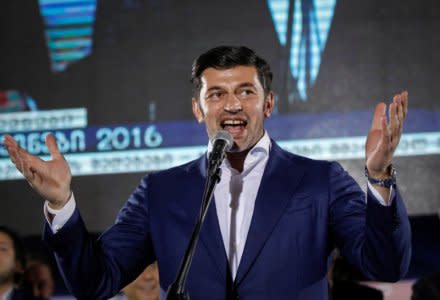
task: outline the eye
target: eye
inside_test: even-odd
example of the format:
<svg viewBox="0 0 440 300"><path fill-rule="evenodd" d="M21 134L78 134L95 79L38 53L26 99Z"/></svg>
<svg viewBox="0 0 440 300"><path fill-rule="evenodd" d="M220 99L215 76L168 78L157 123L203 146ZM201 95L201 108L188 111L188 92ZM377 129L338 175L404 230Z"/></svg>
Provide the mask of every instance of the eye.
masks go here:
<svg viewBox="0 0 440 300"><path fill-rule="evenodd" d="M239 91L239 96L244 97L254 94L254 91L251 89L243 89Z"/></svg>
<svg viewBox="0 0 440 300"><path fill-rule="evenodd" d="M223 94L223 92L217 91L210 93L207 98L211 100L217 100L221 98Z"/></svg>

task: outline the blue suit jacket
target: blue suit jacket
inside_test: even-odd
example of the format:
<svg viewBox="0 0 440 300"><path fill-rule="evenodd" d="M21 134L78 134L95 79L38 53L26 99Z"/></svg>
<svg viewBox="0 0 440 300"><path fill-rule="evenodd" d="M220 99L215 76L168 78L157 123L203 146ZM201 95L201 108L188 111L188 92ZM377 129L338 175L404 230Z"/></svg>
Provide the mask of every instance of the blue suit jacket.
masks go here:
<svg viewBox="0 0 440 300"><path fill-rule="evenodd" d="M245 247L235 280L232 280L218 222L214 200L208 211L188 277L186 289L193 300L202 299L327 299L327 284L326 277L328 256L336 244L341 250L343 255L369 277L381 280L396 281L407 271L410 257L410 227L402 200L397 190L393 194L393 204L388 207L381 206L375 199L369 199L366 204L364 194L356 182L336 163L312 160L286 152L273 142L269 159L260 185ZM58 233L53 234L47 225L44 237L54 251L68 286L79 299L105 299L116 293L139 274L149 262L158 261L162 289L166 289L173 282L199 212L206 174L206 155L185 165L145 176L119 213L116 222L95 243L88 235L78 210Z"/></svg>

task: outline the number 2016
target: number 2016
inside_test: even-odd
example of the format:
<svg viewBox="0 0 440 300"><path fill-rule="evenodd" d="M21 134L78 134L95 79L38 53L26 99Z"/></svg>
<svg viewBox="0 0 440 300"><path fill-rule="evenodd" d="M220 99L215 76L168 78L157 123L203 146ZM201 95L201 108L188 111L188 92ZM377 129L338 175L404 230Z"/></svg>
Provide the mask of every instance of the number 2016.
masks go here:
<svg viewBox="0 0 440 300"><path fill-rule="evenodd" d="M145 129L138 127L128 128L124 127L108 128L101 128L96 132L96 137L98 141L97 146L97 151L124 150L130 148L130 146L135 148L148 147L150 148L159 146L162 142L162 137L160 133L156 130L155 126L150 126Z"/></svg>

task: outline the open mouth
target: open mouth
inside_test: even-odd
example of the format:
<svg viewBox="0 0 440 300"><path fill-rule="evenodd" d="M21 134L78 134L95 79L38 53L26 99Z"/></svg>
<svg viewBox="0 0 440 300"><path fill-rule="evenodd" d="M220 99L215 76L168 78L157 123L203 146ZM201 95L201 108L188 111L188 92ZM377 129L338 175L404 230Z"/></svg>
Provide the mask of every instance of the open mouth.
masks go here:
<svg viewBox="0 0 440 300"><path fill-rule="evenodd" d="M244 129L246 127L247 123L247 121L243 120L234 119L236 120L228 119L223 121L222 120L221 125L222 129L229 131L240 130Z"/></svg>
<svg viewBox="0 0 440 300"><path fill-rule="evenodd" d="M239 119L227 119L222 121L220 125L221 125L222 129L227 131L231 134L234 139L241 138L245 132L247 124L247 121Z"/></svg>

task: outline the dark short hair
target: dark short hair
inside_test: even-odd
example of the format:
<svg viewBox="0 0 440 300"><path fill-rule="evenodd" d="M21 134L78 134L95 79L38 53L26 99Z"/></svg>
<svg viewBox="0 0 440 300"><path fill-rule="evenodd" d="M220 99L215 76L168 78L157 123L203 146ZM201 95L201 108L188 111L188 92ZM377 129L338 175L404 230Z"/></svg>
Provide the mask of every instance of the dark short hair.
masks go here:
<svg viewBox="0 0 440 300"><path fill-rule="evenodd" d="M202 54L194 60L192 67L191 80L193 87L193 96L198 99L201 87L201 82L200 77L204 70L208 68L223 69L227 69L239 66L253 66L256 68L260 82L264 90L265 96L271 91L271 84L273 75L269 65L264 59L260 57L252 50L243 46L218 46L220 47L213 48Z"/></svg>
<svg viewBox="0 0 440 300"><path fill-rule="evenodd" d="M18 233L11 229L11 228L1 225L0 226L0 233L3 233L9 237L12 241L15 255L15 259L20 262L22 268L26 268L26 256L24 244Z"/></svg>

